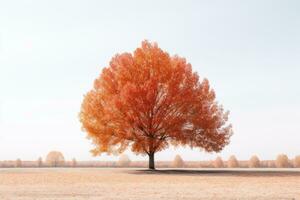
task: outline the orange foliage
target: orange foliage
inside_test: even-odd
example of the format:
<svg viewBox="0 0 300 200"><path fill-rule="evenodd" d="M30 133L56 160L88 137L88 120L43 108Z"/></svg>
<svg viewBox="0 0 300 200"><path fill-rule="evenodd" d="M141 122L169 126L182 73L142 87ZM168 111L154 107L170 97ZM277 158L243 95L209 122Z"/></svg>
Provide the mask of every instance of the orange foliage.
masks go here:
<svg viewBox="0 0 300 200"><path fill-rule="evenodd" d="M187 145L191 147L198 147L210 152L214 151L219 152L227 144L232 133L231 125L227 124L229 112L225 112L215 99L215 93L210 87L207 79L200 81L197 73L193 72L190 64L183 58L176 56L171 56L159 48L156 43L151 43L144 41L141 47L136 49L133 54L129 53L119 54L112 58L108 67L104 68L99 78L95 80L93 89L85 97L81 109L80 118L83 128L96 147L92 152L97 156L103 152L111 153L116 152L122 153L129 145L132 151L138 154L147 154L154 164L154 153L162 150L171 145Z"/></svg>

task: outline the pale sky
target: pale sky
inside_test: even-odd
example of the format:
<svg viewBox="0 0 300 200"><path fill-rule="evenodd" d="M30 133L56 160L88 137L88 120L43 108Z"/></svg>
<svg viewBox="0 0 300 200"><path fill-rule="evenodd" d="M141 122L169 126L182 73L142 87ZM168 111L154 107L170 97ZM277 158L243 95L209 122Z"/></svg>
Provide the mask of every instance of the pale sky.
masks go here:
<svg viewBox="0 0 300 200"><path fill-rule="evenodd" d="M94 79L98 77L103 67L107 66L112 56L118 53L134 51L144 39L157 42L161 48L172 54L177 54L187 59L200 76L208 78L217 95L218 101L231 112L230 119L234 132L230 143L220 154L206 153L197 149L171 148L157 154L156 160L172 160L176 154L180 154L184 160L196 160L213 159L219 154L226 160L232 153L239 159L247 159L255 153L262 159L274 159L278 153L285 153L291 158L300 153L300 11L300 2L296 0L277 1L273 0L224 1L220 0L195 1L132 1L52 0L46 1L0 0L0 160L14 160L18 158L25 160L36 160L40 155L44 158L50 150L60 150L68 160L74 157L78 160L117 160L115 156L92 157L89 151L92 147L90 141L86 139L86 133L82 132L78 117L83 96L92 86ZM131 159L147 160L147 157L136 156L127 151Z"/></svg>

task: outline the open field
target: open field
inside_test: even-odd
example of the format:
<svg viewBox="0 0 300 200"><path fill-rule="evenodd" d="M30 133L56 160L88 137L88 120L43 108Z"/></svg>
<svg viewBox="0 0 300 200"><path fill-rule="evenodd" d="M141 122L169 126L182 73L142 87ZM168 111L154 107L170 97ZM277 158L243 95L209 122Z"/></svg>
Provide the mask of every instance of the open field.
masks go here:
<svg viewBox="0 0 300 200"><path fill-rule="evenodd" d="M167 200L184 199L188 200L207 199L300 199L300 170L292 169L198 169L175 170L170 169L155 171L156 172L138 169L109 169L87 168L38 168L16 169L0 169L0 200L30 200L34 199L51 200L49 199L66 200L72 199L81 200L85 199L94 200L98 199L108 200L123 199L138 200L142 199L151 200Z"/></svg>

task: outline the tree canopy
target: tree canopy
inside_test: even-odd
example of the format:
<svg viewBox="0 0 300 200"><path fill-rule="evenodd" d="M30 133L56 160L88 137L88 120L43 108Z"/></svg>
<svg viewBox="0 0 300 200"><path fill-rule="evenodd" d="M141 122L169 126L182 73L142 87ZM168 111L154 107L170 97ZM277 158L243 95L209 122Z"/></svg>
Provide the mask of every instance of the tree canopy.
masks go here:
<svg viewBox="0 0 300 200"><path fill-rule="evenodd" d="M94 81L94 86L85 96L81 107L80 118L83 128L95 145L94 155L98 155L104 152L110 153L115 152L121 153L129 147L135 153L149 155L149 168L154 169L154 153L165 149L170 145L180 145L200 148L210 152L219 152L229 141L232 131L231 125L227 123L229 112L224 110L217 102L215 92L211 89L207 79L200 79L197 73L192 71L192 67L185 59L178 56L171 56L159 48L157 44L144 41L141 46L135 50L133 54L129 53L118 54L112 58L108 66L103 69L101 75Z"/></svg>

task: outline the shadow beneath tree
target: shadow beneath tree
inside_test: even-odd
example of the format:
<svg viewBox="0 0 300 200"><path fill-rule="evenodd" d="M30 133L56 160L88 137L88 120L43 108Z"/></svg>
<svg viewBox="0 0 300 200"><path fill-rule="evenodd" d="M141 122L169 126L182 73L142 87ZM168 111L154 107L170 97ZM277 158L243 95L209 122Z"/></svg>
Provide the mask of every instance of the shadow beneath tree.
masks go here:
<svg viewBox="0 0 300 200"><path fill-rule="evenodd" d="M300 170L290 169L198 169L160 169L154 170L143 169L139 170L131 170L125 171L130 174L143 175L166 175L199 176L233 176L255 177L259 177L290 176L300 176Z"/></svg>

